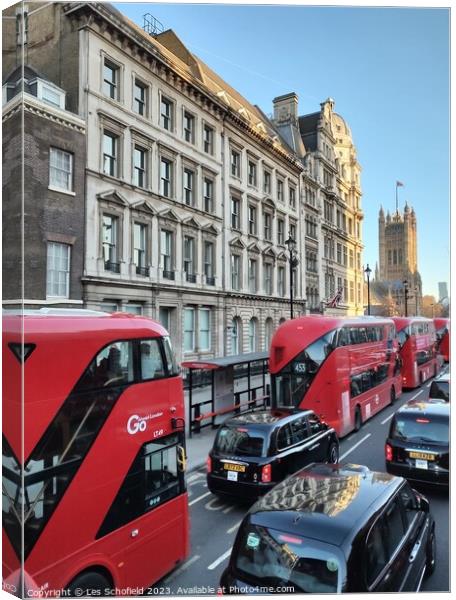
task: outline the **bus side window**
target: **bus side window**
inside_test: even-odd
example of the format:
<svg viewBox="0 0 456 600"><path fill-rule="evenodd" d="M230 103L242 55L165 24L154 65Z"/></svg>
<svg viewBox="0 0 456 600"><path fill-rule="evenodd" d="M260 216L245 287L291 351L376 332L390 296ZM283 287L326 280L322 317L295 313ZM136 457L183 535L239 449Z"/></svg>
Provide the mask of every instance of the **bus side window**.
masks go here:
<svg viewBox="0 0 456 600"><path fill-rule="evenodd" d="M152 339L150 340L142 340L140 344L141 379L144 380L161 378L165 376L164 367L158 339Z"/></svg>
<svg viewBox="0 0 456 600"><path fill-rule="evenodd" d="M339 330L339 331L337 343L337 346L345 346L350 344L349 334L349 330L345 329L347 328L343 328Z"/></svg>
<svg viewBox="0 0 456 600"><path fill-rule="evenodd" d="M358 332L358 328L350 328L349 332L350 336L350 342L352 345L360 343L359 340Z"/></svg>

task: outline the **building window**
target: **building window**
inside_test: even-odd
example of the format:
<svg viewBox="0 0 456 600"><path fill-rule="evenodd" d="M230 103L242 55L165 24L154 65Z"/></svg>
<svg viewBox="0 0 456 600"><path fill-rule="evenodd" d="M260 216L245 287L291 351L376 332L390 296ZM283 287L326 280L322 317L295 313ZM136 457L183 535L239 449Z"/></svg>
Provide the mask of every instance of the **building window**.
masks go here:
<svg viewBox="0 0 456 600"><path fill-rule="evenodd" d="M291 187L289 189L289 202L290 208L295 209L296 207L296 192L295 188Z"/></svg>
<svg viewBox="0 0 456 600"><path fill-rule="evenodd" d="M285 223L283 219L278 219L277 222L277 242L280 246L284 244L284 239Z"/></svg>
<svg viewBox="0 0 456 600"><path fill-rule="evenodd" d="M115 134L105 131L103 135L103 173L116 177L118 176L118 154L119 138Z"/></svg>
<svg viewBox="0 0 456 600"><path fill-rule="evenodd" d="M231 174L235 177L240 178L241 173L240 170L240 159L241 157L239 152L235 150L231 150Z"/></svg>
<svg viewBox="0 0 456 600"><path fill-rule="evenodd" d="M284 185L282 180L277 180L277 198L279 202L283 202L284 200L284 193L283 191Z"/></svg>
<svg viewBox="0 0 456 600"><path fill-rule="evenodd" d="M263 189L264 193L269 194L271 193L271 173L267 171L264 171L263 180Z"/></svg>
<svg viewBox="0 0 456 600"><path fill-rule="evenodd" d="M270 295L271 295L273 291L272 278L272 274L273 268L271 263L265 263L263 267L264 277L264 290L265 294Z"/></svg>
<svg viewBox="0 0 456 600"><path fill-rule="evenodd" d="M285 267L280 266L282 267L278 267L278 293L279 297L283 297L285 294Z"/></svg>
<svg viewBox="0 0 456 600"><path fill-rule="evenodd" d="M103 77L103 91L105 95L113 99L118 100L120 96L119 92L120 68L112 62L105 58L104 62Z"/></svg>
<svg viewBox="0 0 456 600"><path fill-rule="evenodd" d="M146 170L147 164L147 150L136 145L134 147L134 164L133 181L134 185L144 188L147 186L147 174Z"/></svg>
<svg viewBox="0 0 456 600"><path fill-rule="evenodd" d="M251 318L249 322L249 352L255 352L257 349L257 322L255 318Z"/></svg>
<svg viewBox="0 0 456 600"><path fill-rule="evenodd" d="M161 125L165 130L172 131L173 127L173 117L174 107L173 102L166 97L162 96L160 106L160 113Z"/></svg>
<svg viewBox="0 0 456 600"><path fill-rule="evenodd" d="M70 272L70 245L52 242L49 242L47 246L47 297L69 298Z"/></svg>
<svg viewBox="0 0 456 600"><path fill-rule="evenodd" d="M213 155L214 151L214 132L213 128L207 125L204 125L203 130L203 144L204 152L209 153L207 154Z"/></svg>
<svg viewBox="0 0 456 600"><path fill-rule="evenodd" d="M240 229L240 199L236 198L232 196L231 199L231 227L234 229Z"/></svg>
<svg viewBox="0 0 456 600"><path fill-rule="evenodd" d="M255 206L251 205L249 205L248 210L249 230L249 234L254 235L258 234L257 233L257 210Z"/></svg>
<svg viewBox="0 0 456 600"><path fill-rule="evenodd" d="M50 186L63 190L72 191L73 187L73 154L51 147L50 150L50 160L49 183Z"/></svg>
<svg viewBox="0 0 456 600"><path fill-rule="evenodd" d="M146 116L147 104L147 88L142 82L135 78L133 94L133 111L142 116Z"/></svg>
<svg viewBox="0 0 456 600"><path fill-rule="evenodd" d="M214 209L214 198L213 194L214 188L214 184L213 180L209 179L210 178L205 177L203 183L203 196L204 210L209 213L213 213Z"/></svg>
<svg viewBox="0 0 456 600"><path fill-rule="evenodd" d="M44 82L37 78L36 94L38 99L51 106L59 108L63 110L65 109L65 93L61 89Z"/></svg>
<svg viewBox="0 0 456 600"><path fill-rule="evenodd" d="M185 141L193 144L195 136L195 118L190 112L184 111L184 137Z"/></svg>
<svg viewBox="0 0 456 600"><path fill-rule="evenodd" d="M269 350L270 345L271 343L273 332L273 321L270 317L266 319L265 324L265 350Z"/></svg>
<svg viewBox="0 0 456 600"><path fill-rule="evenodd" d="M114 272L120 272L120 265L118 261L118 218L113 216L104 214L103 217L103 228L102 235L103 253L105 264L105 269Z"/></svg>
<svg viewBox="0 0 456 600"><path fill-rule="evenodd" d="M191 352L195 351L195 312L194 308L184 308L184 352Z"/></svg>
<svg viewBox="0 0 456 600"><path fill-rule="evenodd" d="M134 263L136 266L136 273L140 275L148 276L149 272L148 268L146 266L146 251L147 229L147 225L140 223L134 223L134 232L133 236L134 240Z"/></svg>
<svg viewBox="0 0 456 600"><path fill-rule="evenodd" d="M342 245L339 243L337 243L337 262L338 264L342 264Z"/></svg>
<svg viewBox="0 0 456 600"><path fill-rule="evenodd" d="M349 266L352 270L354 267L354 251L353 249L349 249Z"/></svg>
<svg viewBox="0 0 456 600"><path fill-rule="evenodd" d="M161 184L160 191L163 196L170 198L172 195L172 170L173 165L171 161L165 158L161 158L161 170L160 174L161 180Z"/></svg>
<svg viewBox="0 0 456 600"><path fill-rule="evenodd" d="M248 166L248 181L249 185L256 187L257 185L257 165L253 161L249 161Z"/></svg>
<svg viewBox="0 0 456 600"><path fill-rule="evenodd" d="M316 253L311 251L312 250L307 250L306 253L306 267L308 271L317 273L317 257Z"/></svg>
<svg viewBox="0 0 456 600"><path fill-rule="evenodd" d="M196 281L195 268L195 238L188 236L184 236L184 255L183 259L184 265L184 271L186 275L186 280L190 282L195 283Z"/></svg>
<svg viewBox="0 0 456 600"><path fill-rule="evenodd" d="M257 291L257 261L253 259L249 259L248 270L249 288L249 292L252 293L256 293Z"/></svg>
<svg viewBox="0 0 456 600"><path fill-rule="evenodd" d="M206 284L211 285L215 285L214 268L214 243L206 241L204 243L204 269Z"/></svg>
<svg viewBox="0 0 456 600"><path fill-rule="evenodd" d="M190 206L194 206L194 179L195 179L193 171L185 167L184 172L184 200L186 205Z"/></svg>
<svg viewBox="0 0 456 600"><path fill-rule="evenodd" d="M354 282L350 280L349 285L349 299L350 303L353 303L354 301Z"/></svg>
<svg viewBox="0 0 456 600"><path fill-rule="evenodd" d="M142 304L137 304L133 303L129 303L125 305L124 311L128 313L140 315L144 314L143 313L143 308Z"/></svg>
<svg viewBox="0 0 456 600"><path fill-rule="evenodd" d="M161 230L161 262L163 273L163 277L166 279L170 279L174 280L174 272L173 265L174 267L173 252L173 232L164 230Z"/></svg>
<svg viewBox="0 0 456 600"><path fill-rule="evenodd" d="M264 235L264 239L268 241L272 241L272 215L269 213L265 212L263 213Z"/></svg>
<svg viewBox="0 0 456 600"><path fill-rule="evenodd" d="M333 221L333 207L329 202L325 200L324 203L324 219L332 223Z"/></svg>
<svg viewBox="0 0 456 600"><path fill-rule="evenodd" d="M199 326L198 345L200 351L211 351L211 308L199 308Z"/></svg>
<svg viewBox="0 0 456 600"><path fill-rule="evenodd" d="M238 291L240 290L241 276L241 257L235 254L231 254L231 271L232 289Z"/></svg>
<svg viewBox="0 0 456 600"><path fill-rule="evenodd" d="M235 317L232 321L231 338L231 354L236 355L240 353L241 324L239 317Z"/></svg>
<svg viewBox="0 0 456 600"><path fill-rule="evenodd" d="M344 244L343 247L343 266L347 267L347 248Z"/></svg>
<svg viewBox="0 0 456 600"><path fill-rule="evenodd" d="M289 230L290 236L297 244L297 235L296 224L290 222L289 226Z"/></svg>

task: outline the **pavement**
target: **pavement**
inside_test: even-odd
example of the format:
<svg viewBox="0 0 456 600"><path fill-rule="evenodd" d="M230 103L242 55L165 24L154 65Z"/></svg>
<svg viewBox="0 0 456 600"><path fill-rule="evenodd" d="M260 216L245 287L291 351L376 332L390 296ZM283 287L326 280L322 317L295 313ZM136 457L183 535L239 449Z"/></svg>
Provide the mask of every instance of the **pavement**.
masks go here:
<svg viewBox="0 0 456 600"><path fill-rule="evenodd" d="M191 438L187 433L186 440L187 462L187 473L198 469L205 465L208 454L213 445L213 441L217 432L217 428L212 429L210 425L201 430L200 433L193 433Z"/></svg>

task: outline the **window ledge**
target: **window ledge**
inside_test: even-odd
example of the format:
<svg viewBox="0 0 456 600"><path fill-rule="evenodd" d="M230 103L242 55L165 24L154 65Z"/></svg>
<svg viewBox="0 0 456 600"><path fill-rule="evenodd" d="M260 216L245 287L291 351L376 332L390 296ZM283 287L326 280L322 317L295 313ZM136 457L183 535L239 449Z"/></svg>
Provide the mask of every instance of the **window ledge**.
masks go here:
<svg viewBox="0 0 456 600"><path fill-rule="evenodd" d="M60 193L72 196L76 196L76 193L73 191L68 190L64 189L49 185L48 188L49 190Z"/></svg>

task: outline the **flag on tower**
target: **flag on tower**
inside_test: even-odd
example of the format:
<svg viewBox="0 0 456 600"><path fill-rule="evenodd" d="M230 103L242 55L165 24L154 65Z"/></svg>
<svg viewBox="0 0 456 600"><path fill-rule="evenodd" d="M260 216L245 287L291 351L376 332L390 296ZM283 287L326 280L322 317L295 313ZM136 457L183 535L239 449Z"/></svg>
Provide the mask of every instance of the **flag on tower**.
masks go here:
<svg viewBox="0 0 456 600"><path fill-rule="evenodd" d="M397 180L396 182L396 186L398 187L402 187L405 185L402 182Z"/></svg>

